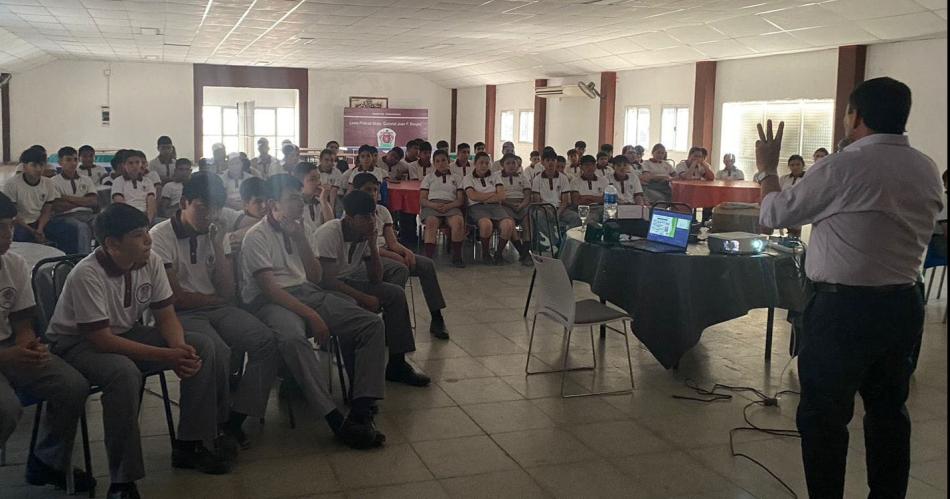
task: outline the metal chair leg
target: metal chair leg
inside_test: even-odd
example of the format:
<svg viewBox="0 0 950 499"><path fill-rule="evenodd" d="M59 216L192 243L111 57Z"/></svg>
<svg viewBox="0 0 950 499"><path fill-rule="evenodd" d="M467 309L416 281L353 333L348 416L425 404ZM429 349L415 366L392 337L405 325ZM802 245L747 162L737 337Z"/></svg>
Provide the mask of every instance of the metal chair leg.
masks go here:
<svg viewBox="0 0 950 499"><path fill-rule="evenodd" d="M537 323L537 315L535 315L529 339L529 350L525 369L526 375L544 374L551 373L557 373L563 371L560 369L554 369L542 371L530 371L529 367L534 336L536 321ZM568 371L586 371L595 369L591 366L583 366L581 367L576 367L568 369ZM569 347L569 341L568 343L568 349ZM562 352L564 349L562 346ZM565 335L566 337L570 335Z"/></svg>
<svg viewBox="0 0 950 499"><path fill-rule="evenodd" d="M929 303L929 299L935 276L936 276L936 268L930 268L931 272L928 286L927 287L925 295L925 304Z"/></svg>
<svg viewBox="0 0 950 499"><path fill-rule="evenodd" d="M164 409L169 435L172 445L174 444L176 437L173 418L171 410L171 406L166 377L164 372L158 373L162 393Z"/></svg>
<svg viewBox="0 0 950 499"><path fill-rule="evenodd" d="M592 355L593 365L596 369L597 363L597 359L596 361L597 355L596 346L594 340L594 330L593 326L589 326L590 334L590 339L592 351Z"/></svg>
<svg viewBox="0 0 950 499"><path fill-rule="evenodd" d="M28 455L31 456L34 454L35 447L37 442L39 428L41 421L44 402L40 400L36 405L34 420L29 447L29 451Z"/></svg>
<svg viewBox="0 0 950 499"><path fill-rule="evenodd" d="M622 321L623 325L624 335L628 365L629 376L630 376L631 389L636 389L632 367L632 361L630 349L629 338L630 334L632 334L632 331L628 332L628 326L627 321ZM632 330L632 325L630 329Z"/></svg>
<svg viewBox="0 0 950 499"><path fill-rule="evenodd" d="M338 339L333 339L331 345L331 351L336 362L341 389L345 405L350 405L350 394L347 388L345 379L344 366L342 355Z"/></svg>
<svg viewBox="0 0 950 499"><path fill-rule="evenodd" d="M632 361L630 353L629 340L629 335L627 329L627 321L623 321L623 333L624 337L628 363L628 371L630 378L630 389L626 389L602 391L593 391L596 384L596 379L592 380L591 389L589 393L574 394L568 395L563 392L563 376L562 379L562 389L561 394L562 398L575 398L593 396L619 395L632 393L635 388L632 367ZM619 333L619 330L610 327L609 329Z"/></svg>
<svg viewBox="0 0 950 499"><path fill-rule="evenodd" d="M415 333L416 325L416 315L414 293L414 288L412 284L412 275L407 280L407 286L409 289L410 297L409 301L410 311L411 327Z"/></svg>
<svg viewBox="0 0 950 499"><path fill-rule="evenodd" d="M80 430L83 448L83 454L85 471L91 476L93 475L91 460L91 455L88 432L88 424L85 409L83 409L80 419ZM95 498L95 488L91 488L88 492L88 498Z"/></svg>
<svg viewBox="0 0 950 499"><path fill-rule="evenodd" d="M528 311L530 302L532 296L533 288L535 283L537 272L538 271L534 270L532 276L527 297L526 300L523 315L526 319Z"/></svg>
<svg viewBox="0 0 950 499"><path fill-rule="evenodd" d="M941 297L945 279L947 271L947 266L944 266L941 271L941 275L938 286L937 295L937 296L938 301Z"/></svg>
<svg viewBox="0 0 950 499"><path fill-rule="evenodd" d="M562 350L563 352L561 375L560 392L562 398L565 397L565 385L570 346L570 341L573 330L573 328L565 328L566 344Z"/></svg>

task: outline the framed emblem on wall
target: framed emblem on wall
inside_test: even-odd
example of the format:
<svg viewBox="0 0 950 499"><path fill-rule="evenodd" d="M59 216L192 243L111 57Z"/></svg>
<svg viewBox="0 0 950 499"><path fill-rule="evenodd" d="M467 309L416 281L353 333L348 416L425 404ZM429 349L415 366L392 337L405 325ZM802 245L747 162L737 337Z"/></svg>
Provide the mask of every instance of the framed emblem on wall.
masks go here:
<svg viewBox="0 0 950 499"><path fill-rule="evenodd" d="M388 108L388 98L384 97L369 97L351 96L349 99L349 108L374 108L379 109Z"/></svg>

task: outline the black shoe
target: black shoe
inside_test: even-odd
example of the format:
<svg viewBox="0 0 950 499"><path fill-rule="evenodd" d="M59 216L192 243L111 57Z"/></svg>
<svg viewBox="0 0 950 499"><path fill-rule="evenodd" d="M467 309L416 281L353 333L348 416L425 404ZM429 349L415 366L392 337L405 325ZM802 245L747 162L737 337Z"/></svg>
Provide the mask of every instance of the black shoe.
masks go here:
<svg viewBox="0 0 950 499"><path fill-rule="evenodd" d="M484 254L482 258L482 263L486 265L495 265L495 259L490 255L492 254Z"/></svg>
<svg viewBox="0 0 950 499"><path fill-rule="evenodd" d="M461 258L457 259L453 259L452 261L452 265L456 268L465 268L466 266L464 262Z"/></svg>
<svg viewBox="0 0 950 499"><path fill-rule="evenodd" d="M134 482L123 484L113 484L109 489L107 493L107 499L141 499L141 497Z"/></svg>
<svg viewBox="0 0 950 499"><path fill-rule="evenodd" d="M337 437L346 445L351 448L361 450L371 449L380 447L385 443L386 439L385 435L377 430L372 419L361 420L350 415L346 419L340 429L337 433Z"/></svg>
<svg viewBox="0 0 950 499"><path fill-rule="evenodd" d="M244 431L239 430L245 441L247 447L243 446L235 435L233 435L233 429L219 435L214 441L214 448L217 455L229 461L233 461L237 459L239 450L248 448L250 444Z"/></svg>
<svg viewBox="0 0 950 499"><path fill-rule="evenodd" d="M418 372L410 365L407 362L403 361L398 363L390 362L386 370L386 381L397 382L417 387L424 387L430 385L431 379L424 374Z"/></svg>
<svg viewBox="0 0 950 499"><path fill-rule="evenodd" d="M67 489L66 474L47 465L34 455L30 455L26 469L25 479L28 484L38 486L48 485L53 485L60 489ZM94 489L96 485L96 480L89 474L83 470L73 469L74 486L76 492L87 492Z"/></svg>
<svg viewBox="0 0 950 499"><path fill-rule="evenodd" d="M226 426L224 430L224 434L232 439L241 450L248 450L251 446L250 440L241 427Z"/></svg>
<svg viewBox="0 0 950 499"><path fill-rule="evenodd" d="M200 444L191 448L181 445L174 445L172 455L172 467L182 469L195 469L204 473L214 475L225 474L231 472L231 464L224 458L213 453Z"/></svg>
<svg viewBox="0 0 950 499"><path fill-rule="evenodd" d="M533 266L533 262L530 253L526 252L522 254L519 260L521 265L527 267Z"/></svg>
<svg viewBox="0 0 950 499"><path fill-rule="evenodd" d="M444 320L437 318L432 318L430 325L430 333L434 337L438 339L444 340L448 340L449 336Z"/></svg>

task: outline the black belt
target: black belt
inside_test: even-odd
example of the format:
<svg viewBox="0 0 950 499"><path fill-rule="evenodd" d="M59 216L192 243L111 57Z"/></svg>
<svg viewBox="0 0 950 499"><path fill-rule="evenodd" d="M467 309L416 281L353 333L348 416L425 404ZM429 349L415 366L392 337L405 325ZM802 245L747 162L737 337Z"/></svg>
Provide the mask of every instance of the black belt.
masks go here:
<svg viewBox="0 0 950 499"><path fill-rule="evenodd" d="M821 293L855 294L874 295L887 294L914 288L917 284L913 283L879 286L854 286L814 282L813 285L815 291Z"/></svg>

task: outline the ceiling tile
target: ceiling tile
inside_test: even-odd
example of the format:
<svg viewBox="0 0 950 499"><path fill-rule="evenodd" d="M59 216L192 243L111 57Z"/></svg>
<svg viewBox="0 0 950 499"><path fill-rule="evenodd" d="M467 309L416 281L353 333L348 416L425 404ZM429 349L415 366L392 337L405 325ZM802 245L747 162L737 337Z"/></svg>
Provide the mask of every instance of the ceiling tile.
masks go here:
<svg viewBox="0 0 950 499"><path fill-rule="evenodd" d="M857 24L881 40L893 40L943 33L947 33L947 21L934 13L928 11L918 13L880 19L861 21Z"/></svg>
<svg viewBox="0 0 950 499"><path fill-rule="evenodd" d="M891 16L896 16L924 11L925 9L922 5L912 0L834 0L822 4L822 7L848 19L857 20L880 18Z"/></svg>

